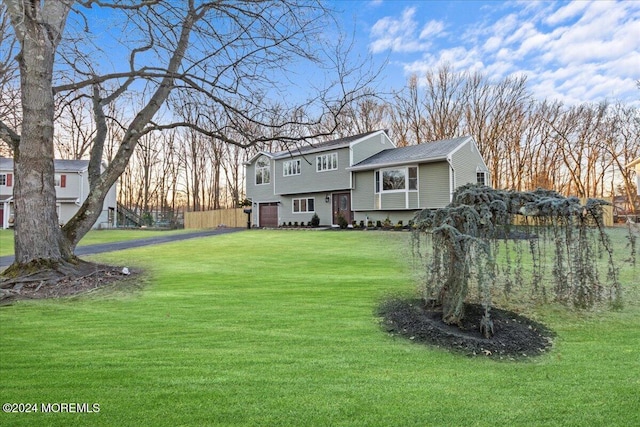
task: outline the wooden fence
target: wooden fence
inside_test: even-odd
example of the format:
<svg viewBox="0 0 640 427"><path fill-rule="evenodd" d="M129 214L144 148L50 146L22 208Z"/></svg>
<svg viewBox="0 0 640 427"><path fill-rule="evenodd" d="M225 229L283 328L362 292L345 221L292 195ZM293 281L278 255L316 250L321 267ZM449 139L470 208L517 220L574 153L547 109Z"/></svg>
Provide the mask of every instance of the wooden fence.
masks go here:
<svg viewBox="0 0 640 427"><path fill-rule="evenodd" d="M612 205L604 205L603 208L603 222L606 227L610 227L614 225L614 210ZM514 224L524 224L525 218L521 216L516 216L514 220ZM582 198L580 202L584 205L587 201L587 198ZM603 198L601 199L610 202L613 200L610 198Z"/></svg>
<svg viewBox="0 0 640 427"><path fill-rule="evenodd" d="M185 229L191 229L214 228L221 226L232 227L246 227L247 223L247 214L244 213L242 208L237 208L233 209L225 209L208 211L190 212L185 212L184 215Z"/></svg>

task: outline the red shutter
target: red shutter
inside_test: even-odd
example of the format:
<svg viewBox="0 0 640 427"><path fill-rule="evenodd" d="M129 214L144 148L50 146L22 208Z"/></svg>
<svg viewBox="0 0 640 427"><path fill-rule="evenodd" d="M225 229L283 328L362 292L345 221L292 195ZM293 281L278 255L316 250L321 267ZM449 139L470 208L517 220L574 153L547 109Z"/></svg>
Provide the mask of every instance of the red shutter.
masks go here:
<svg viewBox="0 0 640 427"><path fill-rule="evenodd" d="M6 185L7 187L11 187L12 185L12 173L11 175L10 173L6 175Z"/></svg>
<svg viewBox="0 0 640 427"><path fill-rule="evenodd" d="M60 178L60 186L61 188L65 188L66 186L66 175L61 175Z"/></svg>

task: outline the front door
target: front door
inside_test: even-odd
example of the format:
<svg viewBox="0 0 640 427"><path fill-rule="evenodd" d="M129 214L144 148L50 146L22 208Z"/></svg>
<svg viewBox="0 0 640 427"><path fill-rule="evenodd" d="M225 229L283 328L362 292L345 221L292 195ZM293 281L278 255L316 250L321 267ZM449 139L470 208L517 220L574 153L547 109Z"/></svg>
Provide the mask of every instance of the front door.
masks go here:
<svg viewBox="0 0 640 427"><path fill-rule="evenodd" d="M338 217L341 216L346 219L347 223L351 224L353 217L351 210L351 202L350 193L349 192L345 193L336 193L332 194L332 198L333 224L338 226L339 222Z"/></svg>

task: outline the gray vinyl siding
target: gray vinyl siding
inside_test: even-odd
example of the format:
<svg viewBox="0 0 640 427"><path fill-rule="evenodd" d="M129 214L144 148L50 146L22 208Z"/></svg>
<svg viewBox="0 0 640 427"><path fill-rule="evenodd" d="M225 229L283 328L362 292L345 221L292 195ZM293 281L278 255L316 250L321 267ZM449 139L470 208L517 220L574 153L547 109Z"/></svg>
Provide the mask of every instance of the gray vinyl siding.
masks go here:
<svg viewBox="0 0 640 427"><path fill-rule="evenodd" d="M407 207L410 209L416 209L420 208L419 201L419 192L417 191L409 191L407 197Z"/></svg>
<svg viewBox="0 0 640 427"><path fill-rule="evenodd" d="M451 158L451 162L455 171L454 188L455 188L468 183L477 183L477 172L482 170L486 172L486 167L474 144L468 141L452 154Z"/></svg>
<svg viewBox="0 0 640 427"><path fill-rule="evenodd" d="M330 150L311 154L304 156L296 156L289 158L279 159L275 161L275 170L274 174L275 182L275 194L281 195L340 190L350 189L350 172L345 169L349 166L349 148L340 148L342 149ZM335 152L338 154L338 169L319 172L316 171L316 157L328 154ZM296 159L301 159L301 173L298 175L284 176L283 171L283 162Z"/></svg>
<svg viewBox="0 0 640 427"><path fill-rule="evenodd" d="M265 201L275 201L273 186L274 186L274 160L271 158L270 179L270 183L257 185L255 183L255 161L246 167L246 197L256 202Z"/></svg>
<svg viewBox="0 0 640 427"><path fill-rule="evenodd" d="M418 202L418 192L396 192L392 193L382 193L375 196L380 198L380 210L394 210L415 209L419 209Z"/></svg>
<svg viewBox="0 0 640 427"><path fill-rule="evenodd" d="M303 222L306 224L310 222L314 214L317 214L320 219L320 225L330 225L332 222L332 204L325 201L327 193L304 193L300 194L283 196L280 199L281 203L279 207L279 218L280 224L291 222L292 224L296 222L300 223ZM293 210L293 199L297 199L300 198L314 198L314 212L294 213Z"/></svg>
<svg viewBox="0 0 640 427"><path fill-rule="evenodd" d="M353 210L370 210L374 209L374 197L378 197L375 194L375 187L374 171L372 170L367 171L355 172L353 179L352 204Z"/></svg>
<svg viewBox="0 0 640 427"><path fill-rule="evenodd" d="M358 223L361 221L365 221L365 226L367 221L372 221L374 226L376 225L376 221L384 222L387 217L394 225L398 223L398 221L402 221L406 226L419 210L391 210L387 211L381 210L373 210L371 211L358 211L354 213L354 220Z"/></svg>
<svg viewBox="0 0 640 427"><path fill-rule="evenodd" d="M406 192L399 192L397 193L381 193L381 210L390 209L406 209Z"/></svg>
<svg viewBox="0 0 640 427"><path fill-rule="evenodd" d="M381 133L380 134L370 137L365 140L352 145L352 164L356 164L374 155L383 150L395 148L391 142L385 134Z"/></svg>
<svg viewBox="0 0 640 427"><path fill-rule="evenodd" d="M446 161L440 162L421 164L419 167L419 188L421 208L427 208L431 209L445 207L450 201L449 165Z"/></svg>

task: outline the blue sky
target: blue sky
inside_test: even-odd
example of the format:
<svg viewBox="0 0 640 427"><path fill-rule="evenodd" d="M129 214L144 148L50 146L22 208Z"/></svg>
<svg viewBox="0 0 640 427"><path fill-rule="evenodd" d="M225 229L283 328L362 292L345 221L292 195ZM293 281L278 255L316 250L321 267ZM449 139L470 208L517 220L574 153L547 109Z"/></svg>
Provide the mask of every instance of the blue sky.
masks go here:
<svg viewBox="0 0 640 427"><path fill-rule="evenodd" d="M478 70L498 79L508 75L527 75L530 89L537 99L557 99L569 104L607 100L620 100L628 104L640 105L640 90L635 83L640 77L640 0L554 1L407 1L379 0L363 1L333 0L331 5L339 10L346 29L356 27L357 48L372 55L376 62L388 60L382 87L399 89L411 73L420 74L446 61L457 70Z"/></svg>

